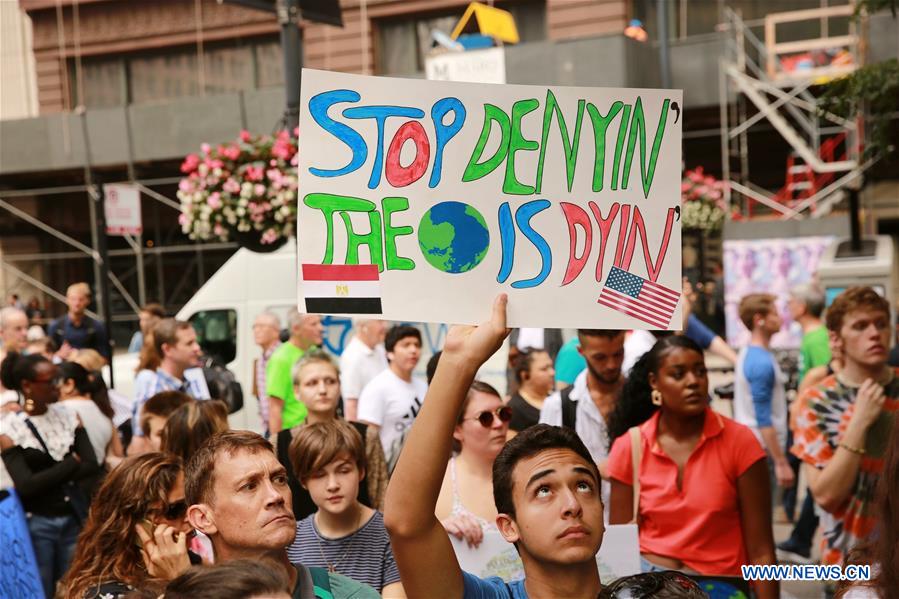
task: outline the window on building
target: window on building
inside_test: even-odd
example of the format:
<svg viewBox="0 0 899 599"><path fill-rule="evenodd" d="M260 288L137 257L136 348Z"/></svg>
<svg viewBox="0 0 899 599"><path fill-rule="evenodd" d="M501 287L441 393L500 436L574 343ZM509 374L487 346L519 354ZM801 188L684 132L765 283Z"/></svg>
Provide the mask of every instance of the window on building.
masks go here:
<svg viewBox="0 0 899 599"><path fill-rule="evenodd" d="M196 45L110 58L84 58L81 64L82 87L78 86L78 73L74 60L68 64L74 105L82 104L89 108L100 108L124 105L129 102L138 104L200 95L201 85L205 94L220 94L283 85L283 61L278 39L259 38L251 40L232 40L226 43L206 44L203 54L203 78L200 77L200 59Z"/></svg>
<svg viewBox="0 0 899 599"><path fill-rule="evenodd" d="M205 310L195 313L188 319L196 332L198 342L205 353L224 364L230 363L235 359L237 350L237 315L236 310L222 309L220 310Z"/></svg>
<svg viewBox="0 0 899 599"><path fill-rule="evenodd" d="M81 85L79 86L77 70L73 66L70 70L70 87L73 91L74 106L81 105L92 108L103 108L123 105L127 94L126 77L126 66L124 60L117 58L111 59L101 58L99 59L83 59L81 63Z"/></svg>
<svg viewBox="0 0 899 599"><path fill-rule="evenodd" d="M379 73L387 75L415 75L424 72L425 58L433 46L431 33L434 29L450 34L464 12L464 6L449 14L439 14L425 17L417 16L395 19L386 19L377 21L378 45L377 49ZM527 0L517 2L497 3L497 7L508 10L515 19L521 43L546 40L546 5L542 0Z"/></svg>

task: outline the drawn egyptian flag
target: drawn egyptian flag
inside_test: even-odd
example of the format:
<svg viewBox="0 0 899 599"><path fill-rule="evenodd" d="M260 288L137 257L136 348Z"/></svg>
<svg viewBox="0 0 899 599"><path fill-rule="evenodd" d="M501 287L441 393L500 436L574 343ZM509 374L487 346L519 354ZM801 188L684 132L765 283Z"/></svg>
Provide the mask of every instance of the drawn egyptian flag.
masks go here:
<svg viewBox="0 0 899 599"><path fill-rule="evenodd" d="M334 265L302 264L302 290L305 300L306 312L316 314L382 314L381 295L378 265Z"/></svg>

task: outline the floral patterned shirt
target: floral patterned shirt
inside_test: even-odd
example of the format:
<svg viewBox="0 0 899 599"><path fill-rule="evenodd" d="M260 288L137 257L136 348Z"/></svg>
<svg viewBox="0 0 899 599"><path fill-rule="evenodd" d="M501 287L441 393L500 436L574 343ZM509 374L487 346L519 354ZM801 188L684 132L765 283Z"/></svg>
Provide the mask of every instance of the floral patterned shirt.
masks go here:
<svg viewBox="0 0 899 599"><path fill-rule="evenodd" d="M57 461L62 461L69 452L75 438L75 429L79 426L76 414L60 403L49 404L46 414L28 416L24 411L4 414L0 422L0 429L2 433L10 437L15 444L23 448L30 448L44 451L43 447L26 423L26 419L30 419L48 447L50 456Z"/></svg>
<svg viewBox="0 0 899 599"><path fill-rule="evenodd" d="M881 414L868 430L862 460L850 496L838 510L822 517L822 562L826 564L842 564L847 552L860 541L869 537L873 531L877 520L874 510L877 485L884 466L884 458L899 403L899 369L896 369L884 386L886 399ZM823 469L834 455L854 412L856 395L858 387L843 380L837 375L832 375L800 396L799 412L795 423L792 453L810 465Z"/></svg>

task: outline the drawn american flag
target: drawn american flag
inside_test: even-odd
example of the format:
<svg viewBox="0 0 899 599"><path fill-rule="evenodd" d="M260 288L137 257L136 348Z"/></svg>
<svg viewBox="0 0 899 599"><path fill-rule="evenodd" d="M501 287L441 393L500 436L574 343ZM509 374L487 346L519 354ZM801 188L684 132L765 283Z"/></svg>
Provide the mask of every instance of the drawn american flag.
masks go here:
<svg viewBox="0 0 899 599"><path fill-rule="evenodd" d="M668 288L627 272L617 267L612 267L598 300L598 303L638 319L659 329L667 329L679 299L680 294Z"/></svg>

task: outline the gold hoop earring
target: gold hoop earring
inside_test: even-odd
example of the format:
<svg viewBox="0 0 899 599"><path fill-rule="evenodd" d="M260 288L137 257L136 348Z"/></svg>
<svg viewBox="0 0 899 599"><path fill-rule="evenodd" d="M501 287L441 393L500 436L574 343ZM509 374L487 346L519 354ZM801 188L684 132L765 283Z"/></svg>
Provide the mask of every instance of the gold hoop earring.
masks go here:
<svg viewBox="0 0 899 599"><path fill-rule="evenodd" d="M654 388L651 393L651 401L653 405L657 406L661 406L663 402L662 401L662 396L661 392Z"/></svg>

